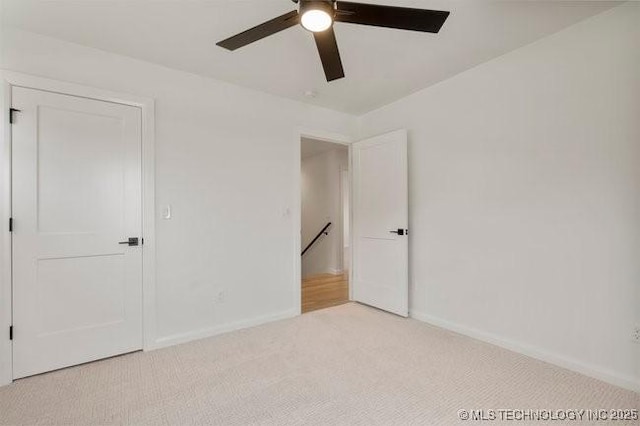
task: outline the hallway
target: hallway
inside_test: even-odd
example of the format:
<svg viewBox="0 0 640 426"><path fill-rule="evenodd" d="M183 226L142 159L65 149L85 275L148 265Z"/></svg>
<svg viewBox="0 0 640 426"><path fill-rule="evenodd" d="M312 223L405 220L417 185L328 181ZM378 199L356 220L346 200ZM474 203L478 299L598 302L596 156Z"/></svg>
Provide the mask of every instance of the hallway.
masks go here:
<svg viewBox="0 0 640 426"><path fill-rule="evenodd" d="M302 284L302 313L305 313L343 304L349 301L348 276L347 272L339 275L327 274L322 274L316 275L303 279Z"/></svg>

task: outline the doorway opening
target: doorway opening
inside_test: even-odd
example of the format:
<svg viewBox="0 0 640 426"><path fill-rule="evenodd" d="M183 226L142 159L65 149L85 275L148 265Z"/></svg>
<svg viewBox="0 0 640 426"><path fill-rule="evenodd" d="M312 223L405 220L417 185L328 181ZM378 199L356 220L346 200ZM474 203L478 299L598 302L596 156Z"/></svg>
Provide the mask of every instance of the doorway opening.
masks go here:
<svg viewBox="0 0 640 426"><path fill-rule="evenodd" d="M301 278L301 312L305 313L343 304L349 301L350 237L350 190L349 151L347 145L310 138L301 137L301 235L302 241Z"/></svg>

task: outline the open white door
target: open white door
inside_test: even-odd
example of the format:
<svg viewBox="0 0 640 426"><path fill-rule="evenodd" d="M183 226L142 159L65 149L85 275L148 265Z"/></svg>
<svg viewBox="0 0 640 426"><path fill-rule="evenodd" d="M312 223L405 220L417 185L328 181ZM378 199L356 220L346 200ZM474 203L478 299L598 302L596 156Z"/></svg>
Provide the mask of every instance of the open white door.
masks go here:
<svg viewBox="0 0 640 426"><path fill-rule="evenodd" d="M407 135L406 130L400 130L355 143L352 147L353 169L353 262L353 297L356 301L406 317L408 313L408 196Z"/></svg>
<svg viewBox="0 0 640 426"><path fill-rule="evenodd" d="M142 248L128 237L141 238L141 110L135 107L19 87L12 89L12 107L16 109L12 126L13 268L13 378L18 378L140 349L142 345Z"/></svg>

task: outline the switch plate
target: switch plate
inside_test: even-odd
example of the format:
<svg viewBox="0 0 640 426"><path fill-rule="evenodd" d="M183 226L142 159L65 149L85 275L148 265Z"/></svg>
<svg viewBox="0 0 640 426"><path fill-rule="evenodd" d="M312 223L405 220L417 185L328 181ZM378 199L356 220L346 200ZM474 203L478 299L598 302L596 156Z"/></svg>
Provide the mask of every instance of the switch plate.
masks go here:
<svg viewBox="0 0 640 426"><path fill-rule="evenodd" d="M162 215L163 219L168 220L169 220L172 218L172 214L171 205L167 205L163 208Z"/></svg>

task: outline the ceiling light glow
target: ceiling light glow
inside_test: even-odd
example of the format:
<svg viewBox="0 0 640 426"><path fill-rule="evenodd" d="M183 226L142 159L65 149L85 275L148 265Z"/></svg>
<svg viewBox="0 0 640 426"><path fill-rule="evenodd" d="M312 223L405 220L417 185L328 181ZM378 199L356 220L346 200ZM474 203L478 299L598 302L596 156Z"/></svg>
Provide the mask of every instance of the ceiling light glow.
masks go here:
<svg viewBox="0 0 640 426"><path fill-rule="evenodd" d="M331 27L333 22L332 18L326 11L317 9L312 9L306 11L302 14L301 21L302 26L308 30L312 32L321 32L326 30Z"/></svg>

